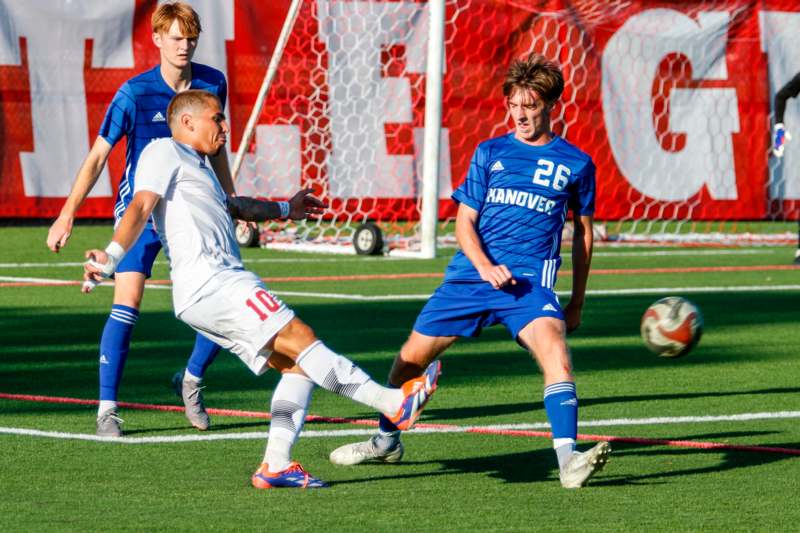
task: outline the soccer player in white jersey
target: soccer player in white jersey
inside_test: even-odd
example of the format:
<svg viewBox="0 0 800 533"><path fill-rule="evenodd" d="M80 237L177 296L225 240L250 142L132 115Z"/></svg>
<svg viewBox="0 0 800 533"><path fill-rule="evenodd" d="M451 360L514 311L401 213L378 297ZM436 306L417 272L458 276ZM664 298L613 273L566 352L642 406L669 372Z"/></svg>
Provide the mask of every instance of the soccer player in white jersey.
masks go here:
<svg viewBox="0 0 800 533"><path fill-rule="evenodd" d="M47 245L55 253L66 244L71 234L76 213L98 179L113 147L126 137L126 160L114 210L117 223L132 199L137 165L140 153L152 140L170 136L166 115L168 103L175 94L190 88L210 90L224 102L227 95L227 84L223 73L208 66L191 62L201 30L199 15L187 4L180 1L161 4L154 12L151 19L153 41L160 51L160 64L130 79L120 87L109 106L97 137L78 174L70 194L58 217L49 230ZM118 415L117 397L134 327L138 318L145 280L150 277L153 263L161 247L160 240L150 223L116 272L112 309L101 336L99 360L99 401L96 429L99 436L121 436L121 420ZM177 379L175 385L183 397L187 417L192 425L201 430L208 429L210 422L203 402L200 384L206 369L218 353L220 347L199 333L185 371ZM227 194L234 194L226 152L209 158Z"/></svg>
<svg viewBox="0 0 800 533"><path fill-rule="evenodd" d="M603 441L584 454L576 451L578 401L565 334L579 327L593 246L592 221L595 196L595 168L590 157L550 130L550 115L565 86L559 66L536 53L526 59L513 61L503 85L506 105L514 124L514 132L482 142L475 151L465 182L452 195L459 204L456 221L456 235L461 249L449 264L444 281L423 308L389 375L389 384L396 385L418 374L459 337L478 336L482 328L502 323L521 346L527 349L538 363L544 376L544 405L550 424L563 487L578 488L605 464L611 446ZM395 463L403 457L400 429L384 417L380 419L380 432L367 441L346 445L331 452L330 460L335 464L350 465L372 460ZM563 311L553 289L560 260L561 235L569 209L574 212L573 277L571 299Z"/></svg>
<svg viewBox="0 0 800 533"><path fill-rule="evenodd" d="M256 488L289 487L323 487L324 483L290 460L291 449L302 426L314 384L374 408L404 430L412 425L436 388L440 367L437 361L397 389L380 386L350 360L329 350L301 320L252 273L243 269L231 216L244 220L261 220L277 216L298 218L320 211L319 201L305 194L296 195L291 202L264 202L248 198L227 196L209 163L209 157L218 154L226 142L228 127L218 98L209 92L190 90L175 95L168 108L167 116L173 137L154 141L143 150L137 171L135 194L105 251L94 249L86 252L85 280L94 282L111 275L140 234L151 215L170 264L175 315L205 336L236 354L254 373L261 374L270 366L285 374L275 392L271 407L279 424L273 422L264 461L251 480Z"/></svg>
<svg viewBox="0 0 800 533"><path fill-rule="evenodd" d="M800 72L799 72L776 93L774 98L775 120L773 135L773 152L776 157L782 158L784 154L786 141L791 140L791 136L786 128L784 124L784 115L788 99L797 97L800 93ZM793 262L797 265L800 265L800 221L798 221L798 245Z"/></svg>

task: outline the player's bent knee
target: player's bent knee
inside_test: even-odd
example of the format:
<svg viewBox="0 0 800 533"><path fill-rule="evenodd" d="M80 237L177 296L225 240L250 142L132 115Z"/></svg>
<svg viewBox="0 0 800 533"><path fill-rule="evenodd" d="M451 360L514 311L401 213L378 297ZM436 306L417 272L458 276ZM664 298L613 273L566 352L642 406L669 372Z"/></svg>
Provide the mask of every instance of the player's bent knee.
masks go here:
<svg viewBox="0 0 800 533"><path fill-rule="evenodd" d="M400 357L404 362L414 363L426 366L448 347L455 342L456 337L437 337L425 335L413 330L408 339L401 348Z"/></svg>
<svg viewBox="0 0 800 533"><path fill-rule="evenodd" d="M301 369L296 364L293 359L277 351L273 351L269 358L267 363L270 368L277 370L282 373L303 373Z"/></svg>
<svg viewBox="0 0 800 533"><path fill-rule="evenodd" d="M312 328L295 316L287 325L282 328L271 342L267 346L268 349L281 354L294 361L300 353L313 343L318 340Z"/></svg>

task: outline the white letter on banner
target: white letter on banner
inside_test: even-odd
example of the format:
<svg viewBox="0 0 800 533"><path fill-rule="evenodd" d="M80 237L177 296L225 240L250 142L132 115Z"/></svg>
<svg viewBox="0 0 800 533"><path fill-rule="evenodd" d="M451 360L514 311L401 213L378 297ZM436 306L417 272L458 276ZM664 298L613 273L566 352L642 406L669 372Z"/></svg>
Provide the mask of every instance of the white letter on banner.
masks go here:
<svg viewBox="0 0 800 533"><path fill-rule="evenodd" d="M354 197L405 198L418 196L415 159L423 157L418 149L414 155L388 155L384 125L388 123L412 123L412 93L408 78L401 77L383 78L381 71L381 47L402 44L406 46L406 65L409 72L424 74L428 29L428 9L426 4L409 2L336 2L317 0L321 36L328 52L329 111L332 151L328 164L329 189L331 196L345 198ZM449 156L443 169L450 169ZM448 145L442 144L443 154Z"/></svg>
<svg viewBox="0 0 800 533"><path fill-rule="evenodd" d="M84 80L84 52L87 39L94 39L92 68L133 68L133 56L131 37L134 9L134 1L110 2L106 0L77 0L70 2L59 0L39 0L35 2L0 2L0 19L6 22L0 26L3 34L0 40L0 64L21 65L19 38L26 37L27 44L34 151L20 153L25 195L31 197L66 197L70 192L72 181L88 151L89 138ZM112 191L107 170L104 170L90 196L111 196Z"/></svg>
<svg viewBox="0 0 800 533"><path fill-rule="evenodd" d="M669 126L671 131L685 133L687 137L685 147L679 152L670 152L663 149L657 138L652 115L652 86L660 63L669 53L681 53L689 59L696 80L723 80L727 78L725 48L729 17L727 12L700 12L697 22L682 13L668 9L651 9L633 16L611 37L603 53L602 70L602 93L605 124L613 154L621 172L634 188L653 199L664 201L680 201L695 196L705 183L712 198L730 200L737 198L736 180L731 133L739 131L739 119L735 89L722 88L672 89L669 102L670 113Z"/></svg>
<svg viewBox="0 0 800 533"><path fill-rule="evenodd" d="M774 114L774 97L776 92L800 71L800 47L796 44L800 33L800 13L761 11L760 16L762 50L767 53L769 63L770 109ZM794 98L787 101L784 117L784 122L788 130L795 138L786 144L783 158L770 157L770 196L775 199L792 200L800 199L800 98Z"/></svg>

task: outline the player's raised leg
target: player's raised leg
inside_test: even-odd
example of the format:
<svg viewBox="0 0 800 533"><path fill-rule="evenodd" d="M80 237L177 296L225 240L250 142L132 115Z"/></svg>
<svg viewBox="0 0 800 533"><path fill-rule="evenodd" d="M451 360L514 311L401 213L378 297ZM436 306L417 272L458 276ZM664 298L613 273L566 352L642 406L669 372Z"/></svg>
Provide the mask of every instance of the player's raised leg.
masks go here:
<svg viewBox="0 0 800 533"><path fill-rule="evenodd" d="M179 314L179 318L214 341L233 352L256 374L264 372L273 353L285 356L291 360L317 385L368 406L384 414L402 430L412 426L436 388L440 365L435 364L422 376L408 381L399 389L392 389L379 385L350 360L334 352L318 339L311 328L300 320L279 298L265 288L257 275L244 271L230 271L218 274L205 285L199 299Z"/></svg>
<svg viewBox="0 0 800 533"><path fill-rule="evenodd" d="M402 459L404 452L403 444L400 439L401 431L386 415L379 415L379 432L366 441L344 445L332 451L329 458L332 463L344 466L354 465L370 461L378 461L388 463L396 463ZM421 375L434 359L455 341L457 337L436 337L424 335L413 330L410 336L395 359L389 378L389 387L396 388L403 382Z"/></svg>
<svg viewBox="0 0 800 533"><path fill-rule="evenodd" d="M216 357L221 347L198 332L196 336L195 344L185 369L179 371L172 377L172 383L177 395L182 398L185 408L185 415L189 422L196 428L200 430L207 430L210 426L210 418L204 406L202 382L207 369Z"/></svg>
<svg viewBox="0 0 800 533"><path fill-rule="evenodd" d="M602 442L584 454L576 451L578 408L578 401L569 353L565 340L566 328L564 321L549 317L541 317L532 321L519 332L518 338L530 351L539 365L544 376L544 406L551 425L554 449L558 460L560 481L564 488L578 488L584 486L591 476L603 468L611 451L610 445L606 442Z"/></svg>
<svg viewBox="0 0 800 533"><path fill-rule="evenodd" d="M279 332L272 343L272 349L294 360L304 373L318 385L325 389L373 408L382 413L400 430L408 429L414 424L436 388L440 371L440 363L432 363L421 376L405 381L399 389L384 387L375 382L361 369L350 360L329 349L321 340L317 339L310 327L295 317Z"/></svg>

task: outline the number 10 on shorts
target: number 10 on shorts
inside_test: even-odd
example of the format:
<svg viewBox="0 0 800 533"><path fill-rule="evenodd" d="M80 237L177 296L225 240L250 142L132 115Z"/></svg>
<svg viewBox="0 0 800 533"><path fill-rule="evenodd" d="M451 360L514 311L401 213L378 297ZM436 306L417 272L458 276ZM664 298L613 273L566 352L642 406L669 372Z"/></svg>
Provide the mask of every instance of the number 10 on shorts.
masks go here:
<svg viewBox="0 0 800 533"><path fill-rule="evenodd" d="M246 301L246 305L255 312L261 321L267 320L270 316L280 309L280 303L274 296L264 289L260 289L255 293L254 298L248 298Z"/></svg>

